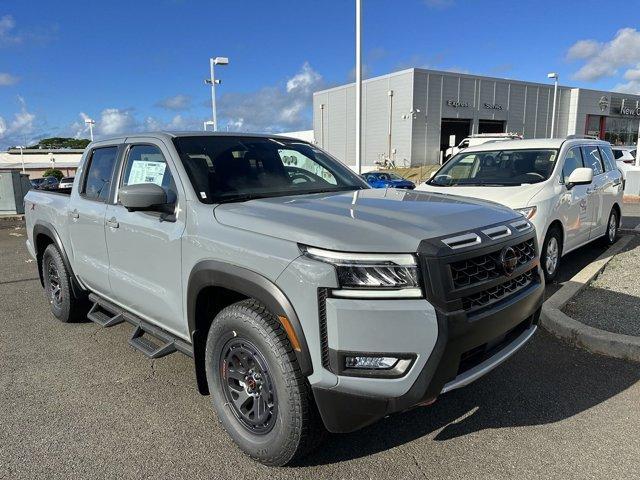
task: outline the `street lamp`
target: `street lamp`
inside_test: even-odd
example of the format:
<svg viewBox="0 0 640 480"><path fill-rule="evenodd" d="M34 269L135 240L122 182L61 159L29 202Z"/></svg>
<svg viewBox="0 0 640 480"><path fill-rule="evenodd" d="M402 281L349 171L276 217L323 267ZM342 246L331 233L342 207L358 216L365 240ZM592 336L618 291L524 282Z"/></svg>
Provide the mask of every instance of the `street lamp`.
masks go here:
<svg viewBox="0 0 640 480"><path fill-rule="evenodd" d="M26 148L25 146L21 145L16 147L19 148L20 152L20 156L22 168L22 173L25 174L25 167L23 155L23 149Z"/></svg>
<svg viewBox="0 0 640 480"><path fill-rule="evenodd" d="M355 73L356 106L355 117L355 128L356 142L355 146L356 166L356 173L361 175L361 149L362 145L361 130L362 120L361 122L362 111L362 72L361 49L361 25L362 15L361 10L362 4L361 0L356 0L356 4L355 21L356 25L355 54L356 58Z"/></svg>
<svg viewBox="0 0 640 480"><path fill-rule="evenodd" d="M210 78L205 79L205 83L211 86L212 119L213 126L213 130L217 132L217 118L216 107L215 86L221 83L221 80L215 79L214 72L214 65L228 65L229 61L227 57L211 57L210 60ZM206 124L205 127L206 130Z"/></svg>
<svg viewBox="0 0 640 480"><path fill-rule="evenodd" d="M85 119L85 124L87 124L89 128L90 132L90 138L93 143L94 138L93 133L93 124L94 126L96 122L92 119L88 118Z"/></svg>
<svg viewBox="0 0 640 480"><path fill-rule="evenodd" d="M554 79L554 90L553 107L552 111L551 130L550 138L553 138L555 133L555 129L556 107L557 95L558 81L559 77L558 73L552 72L546 76L550 79Z"/></svg>

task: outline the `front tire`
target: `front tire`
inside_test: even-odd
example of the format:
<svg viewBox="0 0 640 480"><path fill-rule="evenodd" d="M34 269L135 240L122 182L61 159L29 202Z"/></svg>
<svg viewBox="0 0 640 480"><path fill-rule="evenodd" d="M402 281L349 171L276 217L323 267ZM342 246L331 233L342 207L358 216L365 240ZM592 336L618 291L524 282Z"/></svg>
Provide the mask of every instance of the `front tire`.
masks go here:
<svg viewBox="0 0 640 480"><path fill-rule="evenodd" d="M603 238L603 242L605 246L609 246L615 243L617 236L620 221L618 213L615 208L611 210L607 225L607 229Z"/></svg>
<svg viewBox="0 0 640 480"><path fill-rule="evenodd" d="M552 227L548 232L543 243L541 254L541 262L546 282L549 283L553 281L557 276L559 268L562 249L562 235L560 231L557 227Z"/></svg>
<svg viewBox="0 0 640 480"><path fill-rule="evenodd" d="M86 318L87 308L87 302L86 298L80 298L74 295L71 285L72 280L69 272L66 267L61 254L57 247L53 244L49 244L46 248L43 253L41 264L41 272L44 285L45 295L49 302L52 314L59 320L64 323L79 321Z"/></svg>
<svg viewBox="0 0 640 480"><path fill-rule="evenodd" d="M295 461L308 453L322 433L322 426L308 385L300 370L297 360L285 332L277 318L259 302L249 299L226 307L215 317L207 337L205 356L205 369L213 406L222 425L240 449L256 460L269 466L281 466Z"/></svg>

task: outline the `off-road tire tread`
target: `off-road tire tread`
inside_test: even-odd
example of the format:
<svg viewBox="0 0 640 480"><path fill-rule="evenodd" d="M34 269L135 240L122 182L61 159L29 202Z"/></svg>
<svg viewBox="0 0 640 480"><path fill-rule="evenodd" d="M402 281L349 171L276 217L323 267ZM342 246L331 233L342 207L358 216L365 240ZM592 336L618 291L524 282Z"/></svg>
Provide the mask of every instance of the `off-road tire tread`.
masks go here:
<svg viewBox="0 0 640 480"><path fill-rule="evenodd" d="M283 327L275 315L271 312L261 303L254 299L246 299L231 305L221 310L216 318L223 316L232 316L239 320L256 335L261 337L271 348L283 369L287 392L293 405L298 407L291 415L295 422L294 428L290 429L289 437L286 441L286 447L277 455L269 457L260 457L247 452L253 459L267 465L274 466L282 466L295 463L317 447L324 438L326 432L313 398L310 386L302 374L294 351ZM215 332L216 324L215 319L211 328ZM221 426L228 433L222 421L218 419ZM282 408L284 402L278 402L278 408Z"/></svg>

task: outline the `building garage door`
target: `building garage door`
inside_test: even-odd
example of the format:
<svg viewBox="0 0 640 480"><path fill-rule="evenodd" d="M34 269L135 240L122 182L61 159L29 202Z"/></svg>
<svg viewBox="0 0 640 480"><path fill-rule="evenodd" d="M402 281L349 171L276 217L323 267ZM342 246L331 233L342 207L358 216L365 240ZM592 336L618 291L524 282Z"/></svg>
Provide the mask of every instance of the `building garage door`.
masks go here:
<svg viewBox="0 0 640 480"><path fill-rule="evenodd" d="M443 118L441 122L441 139L440 150L444 153L449 146L449 139L451 135L455 135L455 145L458 145L462 140L470 135L471 131L471 127L472 119L457 119Z"/></svg>

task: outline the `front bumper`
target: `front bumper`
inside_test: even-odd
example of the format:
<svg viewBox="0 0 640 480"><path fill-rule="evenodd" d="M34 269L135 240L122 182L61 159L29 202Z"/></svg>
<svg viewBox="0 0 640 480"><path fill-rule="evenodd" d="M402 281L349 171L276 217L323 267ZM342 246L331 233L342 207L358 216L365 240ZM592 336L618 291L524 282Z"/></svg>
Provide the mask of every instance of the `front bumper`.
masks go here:
<svg viewBox="0 0 640 480"><path fill-rule="evenodd" d="M436 310L439 328L437 340L431 355L417 374L414 383L406 393L398 397L390 397L356 394L334 388L313 387L314 397L326 427L330 432L343 433L357 430L390 414L403 411L415 406L435 400L440 394L468 384L487 373L510 357L530 339L537 328L544 292L544 284L537 283L509 299L508 304L492 311L484 312L481 318L469 318L462 312L451 314Z"/></svg>
<svg viewBox="0 0 640 480"><path fill-rule="evenodd" d="M377 336L378 345L397 344L399 338L409 338L414 350L394 350L423 353L405 376L397 379L365 378L352 379L339 376L337 384L332 386L312 383L313 392L325 425L331 432L350 432L374 422L387 415L434 401L442 393L469 384L499 365L512 355L530 339L536 330L544 297L544 281L535 252L535 231L530 229L524 233L494 240L483 239L480 247L472 246L447 253L437 241L424 242L418 252L425 280L425 296L435 324L433 341L428 345L418 338L425 322L404 325L404 314L395 317L389 312L395 331L380 330L366 318L355 319L349 331L343 337L350 340L369 325L383 334ZM460 284L452 278L453 266L470 259L474 267L507 247L524 248L528 253L511 274L504 277L490 277L476 283ZM331 349L336 343L336 337L331 335L331 330L338 331L342 324L350 325L347 320L332 323L329 319L328 356L331 361ZM366 346L370 347L373 335L363 334L367 345L357 345L364 351ZM324 368L339 374L333 362L323 363ZM388 388L386 392L381 389L386 384Z"/></svg>

